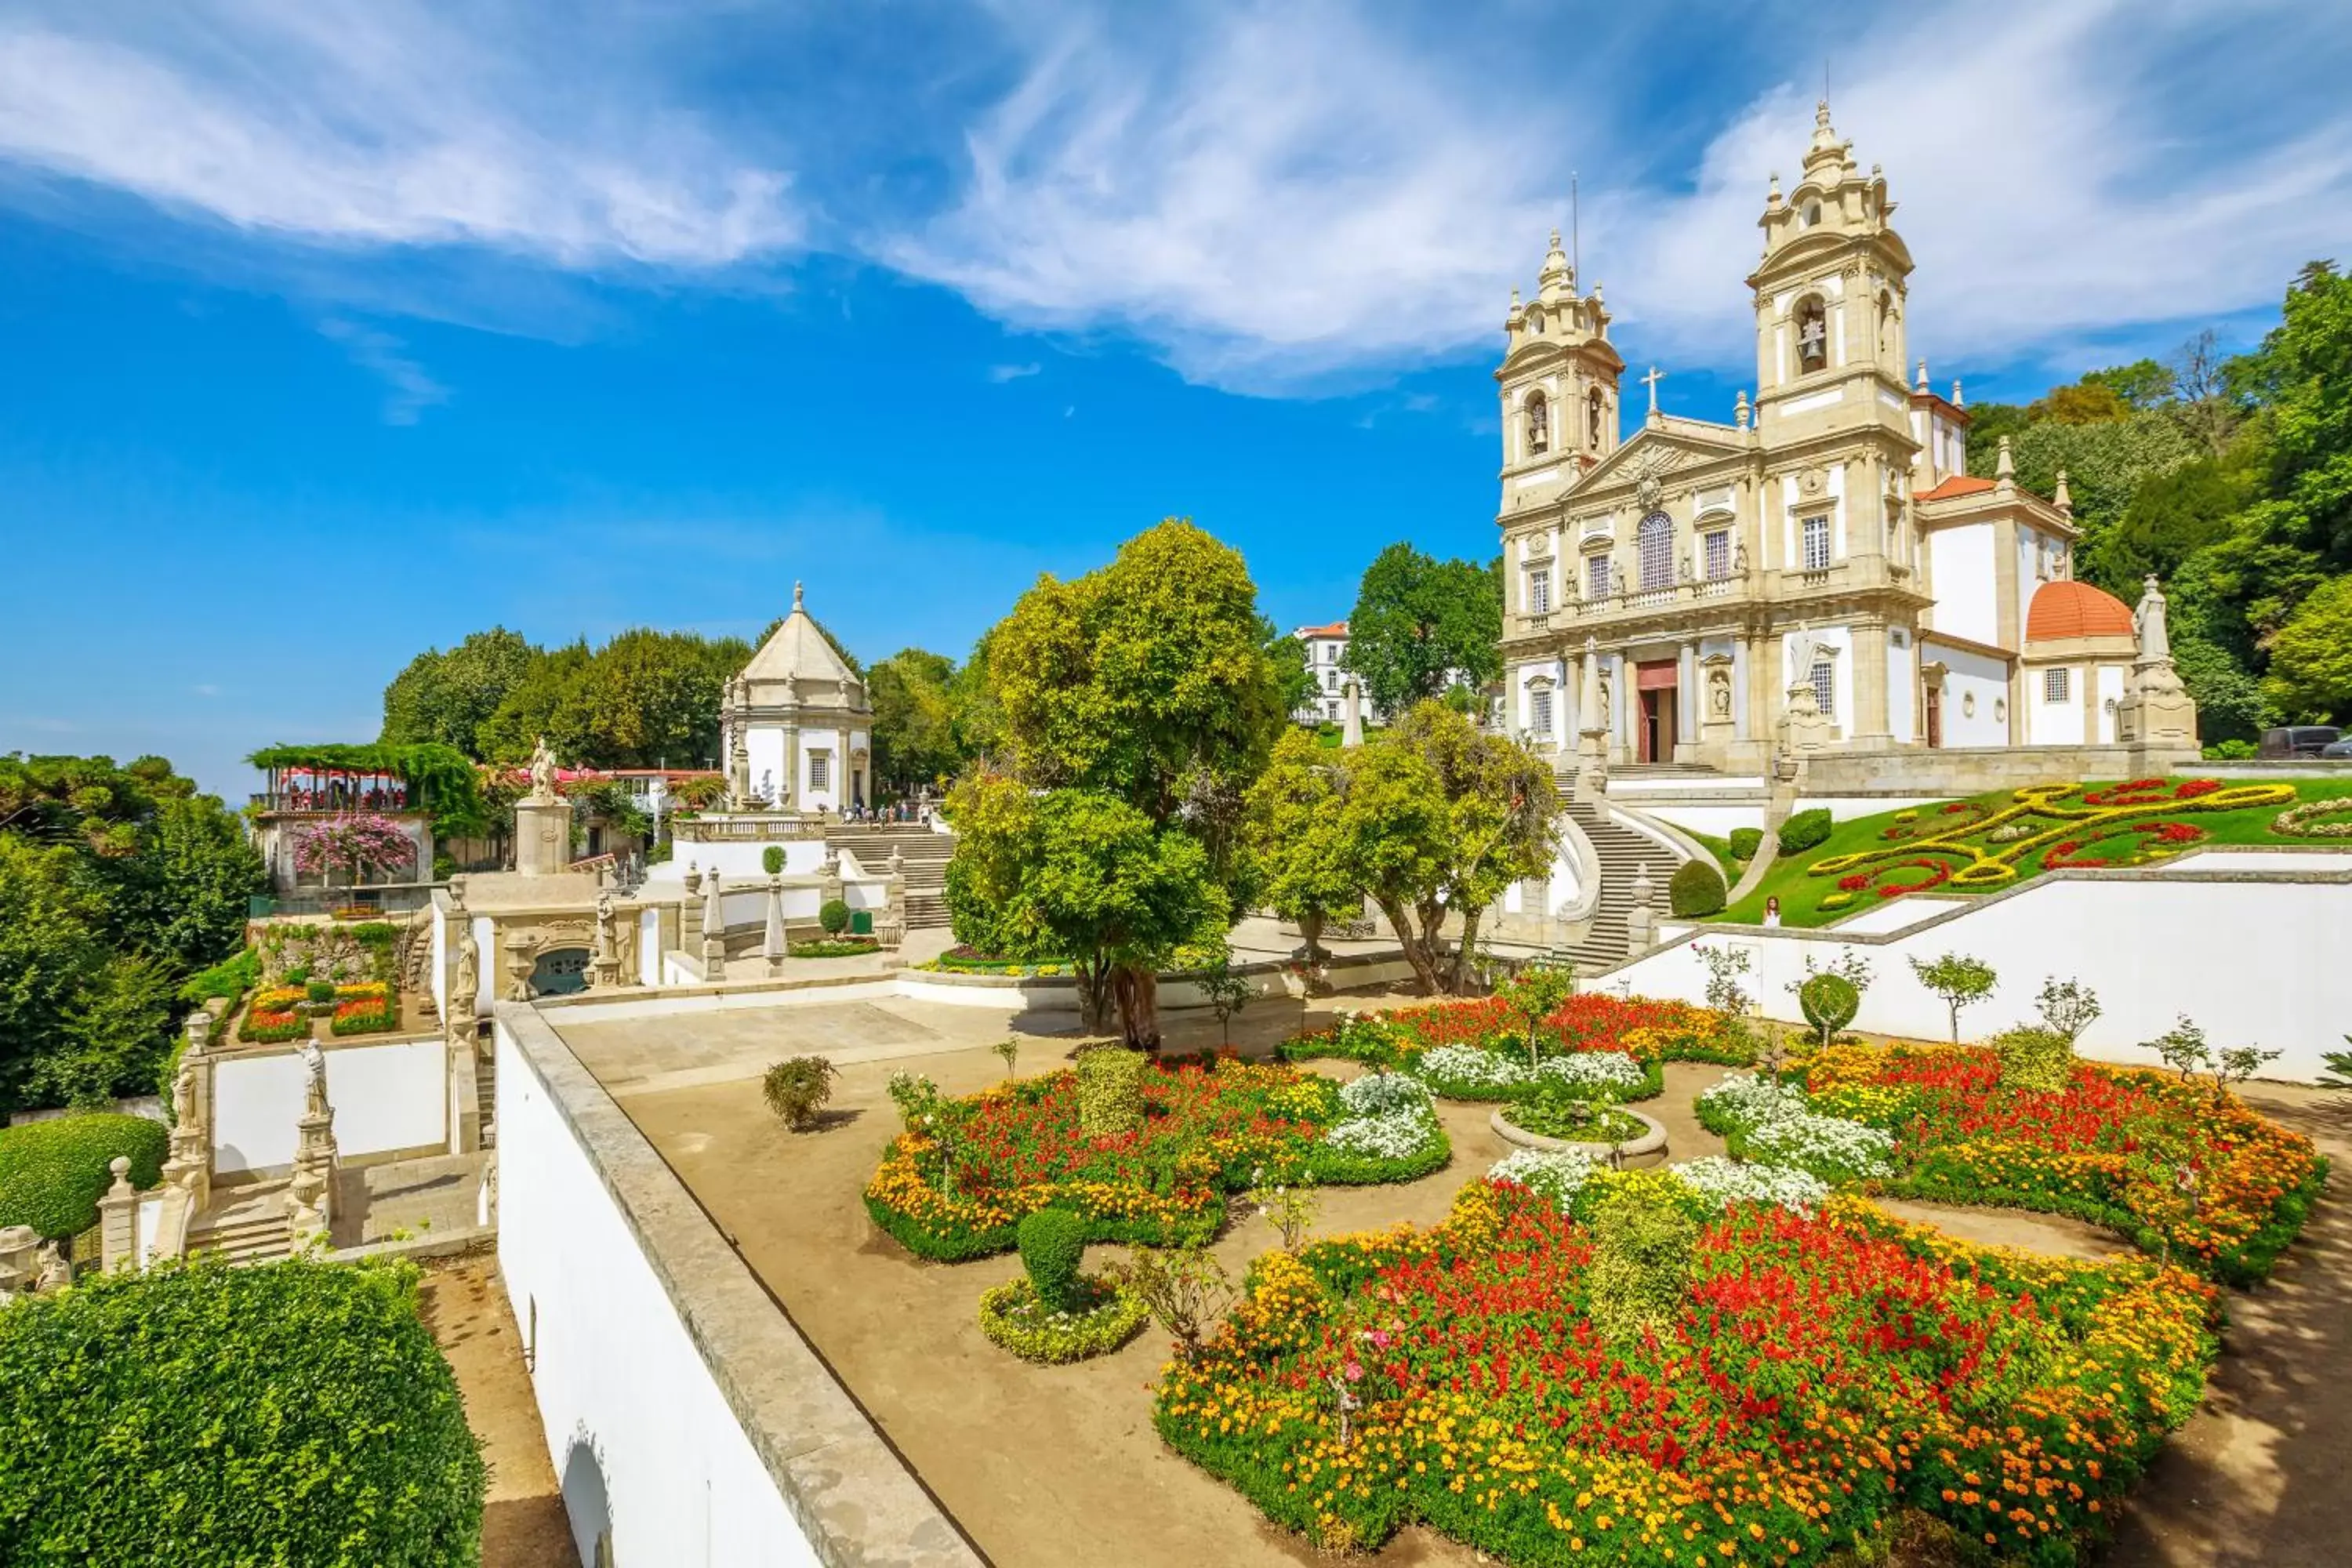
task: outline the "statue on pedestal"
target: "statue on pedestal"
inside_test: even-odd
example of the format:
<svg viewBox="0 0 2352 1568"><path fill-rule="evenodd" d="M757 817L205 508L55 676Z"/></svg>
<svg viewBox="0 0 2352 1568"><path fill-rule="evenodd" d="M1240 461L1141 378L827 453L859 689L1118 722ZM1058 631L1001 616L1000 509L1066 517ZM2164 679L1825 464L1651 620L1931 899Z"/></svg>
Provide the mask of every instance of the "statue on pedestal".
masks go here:
<svg viewBox="0 0 2352 1568"><path fill-rule="evenodd" d="M529 766L532 798L541 801L553 799L557 793L557 761L544 736L538 738Z"/></svg>

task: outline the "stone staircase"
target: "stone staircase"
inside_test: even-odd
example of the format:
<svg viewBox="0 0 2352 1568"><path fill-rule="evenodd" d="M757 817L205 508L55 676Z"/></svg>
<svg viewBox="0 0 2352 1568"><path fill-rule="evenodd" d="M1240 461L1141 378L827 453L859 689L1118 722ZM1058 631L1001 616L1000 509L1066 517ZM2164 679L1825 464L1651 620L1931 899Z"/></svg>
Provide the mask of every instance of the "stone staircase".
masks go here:
<svg viewBox="0 0 2352 1568"><path fill-rule="evenodd" d="M907 903L907 927L909 931L944 927L949 923L944 900L944 872L953 851L954 839L921 825L845 824L827 826L826 843L835 849L847 849L868 872L879 873L886 868L894 847L901 856Z"/></svg>
<svg viewBox="0 0 2352 1568"><path fill-rule="evenodd" d="M476 1052L475 1068L480 1148L487 1150L496 1147L496 1052L492 1050Z"/></svg>
<svg viewBox="0 0 2352 1568"><path fill-rule="evenodd" d="M286 1211L288 1185L283 1180L232 1190L234 1195L196 1220L187 1234L188 1253L213 1252L232 1265L268 1263L290 1255L290 1229Z"/></svg>
<svg viewBox="0 0 2352 1568"><path fill-rule="evenodd" d="M1630 954L1630 916L1634 906L1633 884L1645 867L1653 888L1653 908L1661 918L1664 913L1668 880L1678 862L1673 853L1654 840L1623 826L1594 805L1575 801L1565 779L1559 784L1563 810L1579 826L1591 844L1599 863L1600 891L1590 930L1580 940L1562 951L1576 963L1580 974L1588 978L1624 962Z"/></svg>

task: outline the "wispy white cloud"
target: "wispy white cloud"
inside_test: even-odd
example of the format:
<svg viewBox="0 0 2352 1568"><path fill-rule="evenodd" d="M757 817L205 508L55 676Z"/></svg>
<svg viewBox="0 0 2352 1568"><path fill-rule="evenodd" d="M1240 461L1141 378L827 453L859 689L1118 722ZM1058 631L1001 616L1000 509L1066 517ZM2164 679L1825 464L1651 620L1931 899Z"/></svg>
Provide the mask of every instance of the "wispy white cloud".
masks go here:
<svg viewBox="0 0 2352 1568"><path fill-rule="evenodd" d="M425 408L449 401L450 392L407 353L404 341L382 330L339 318L330 318L319 323L321 333L342 346L355 363L383 379L387 389L381 414L385 425L415 426Z"/></svg>
<svg viewBox="0 0 2352 1568"><path fill-rule="evenodd" d="M992 383L1002 384L1039 374L1042 370L1041 364L1033 362L1023 363L1003 363L992 365L987 372L988 378Z"/></svg>
<svg viewBox="0 0 2352 1568"><path fill-rule="evenodd" d="M492 11L469 9L446 20L404 0L313 0L291 7L256 0L194 0L187 5L136 13L55 5L0 22L0 157L51 173L110 185L244 229L345 246L480 244L574 266L617 260L685 267L719 266L796 244L803 232L785 173L731 151L685 110L650 97L644 80L589 70L562 48L563 28L502 36Z"/></svg>

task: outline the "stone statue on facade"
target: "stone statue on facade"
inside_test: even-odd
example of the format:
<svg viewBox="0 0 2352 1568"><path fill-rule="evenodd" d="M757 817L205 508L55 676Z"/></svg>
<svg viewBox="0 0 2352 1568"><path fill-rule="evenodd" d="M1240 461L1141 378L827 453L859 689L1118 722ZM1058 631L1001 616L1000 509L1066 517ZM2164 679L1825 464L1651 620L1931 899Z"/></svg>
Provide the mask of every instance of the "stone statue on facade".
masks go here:
<svg viewBox="0 0 2352 1568"><path fill-rule="evenodd" d="M614 900L609 892L600 892L595 904L593 948L590 976L592 988L603 989L619 984L621 966L617 945Z"/></svg>
<svg viewBox="0 0 2352 1568"><path fill-rule="evenodd" d="M1811 671L1822 656L1824 640L1806 627L1801 626L1786 635L1790 670L1789 689L1792 693L1801 687L1809 693L1811 689Z"/></svg>
<svg viewBox="0 0 2352 1568"><path fill-rule="evenodd" d="M1748 570L1748 558L1743 539L1734 542L1733 565L1735 573L1745 577Z"/></svg>
<svg viewBox="0 0 2352 1568"><path fill-rule="evenodd" d="M184 1062L173 1079L173 1120L175 1128L193 1124L195 1115L194 1068Z"/></svg>
<svg viewBox="0 0 2352 1568"><path fill-rule="evenodd" d="M1732 686L1730 673L1727 668L1718 666L1710 670L1708 683L1710 717L1716 721L1727 721L1732 718Z"/></svg>
<svg viewBox="0 0 2352 1568"><path fill-rule="evenodd" d="M303 1041L297 1053L305 1071L305 1116L319 1117L330 1114L326 1083L325 1057L314 1038Z"/></svg>
<svg viewBox="0 0 2352 1568"><path fill-rule="evenodd" d="M457 973L451 987L449 1012L452 1022L462 1020L470 1025L477 1012L479 992L479 952L468 922L459 932Z"/></svg>

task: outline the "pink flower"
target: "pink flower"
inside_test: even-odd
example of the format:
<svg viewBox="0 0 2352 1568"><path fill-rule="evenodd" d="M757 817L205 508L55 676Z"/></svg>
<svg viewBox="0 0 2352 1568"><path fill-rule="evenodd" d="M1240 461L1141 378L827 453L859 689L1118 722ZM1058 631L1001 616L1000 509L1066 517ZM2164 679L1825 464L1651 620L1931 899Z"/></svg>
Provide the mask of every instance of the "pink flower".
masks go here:
<svg viewBox="0 0 2352 1568"><path fill-rule="evenodd" d="M1343 1372L1347 1380L1351 1383L1360 1381L1364 1375L1364 1369L1360 1363L1351 1360L1344 1364Z"/></svg>

